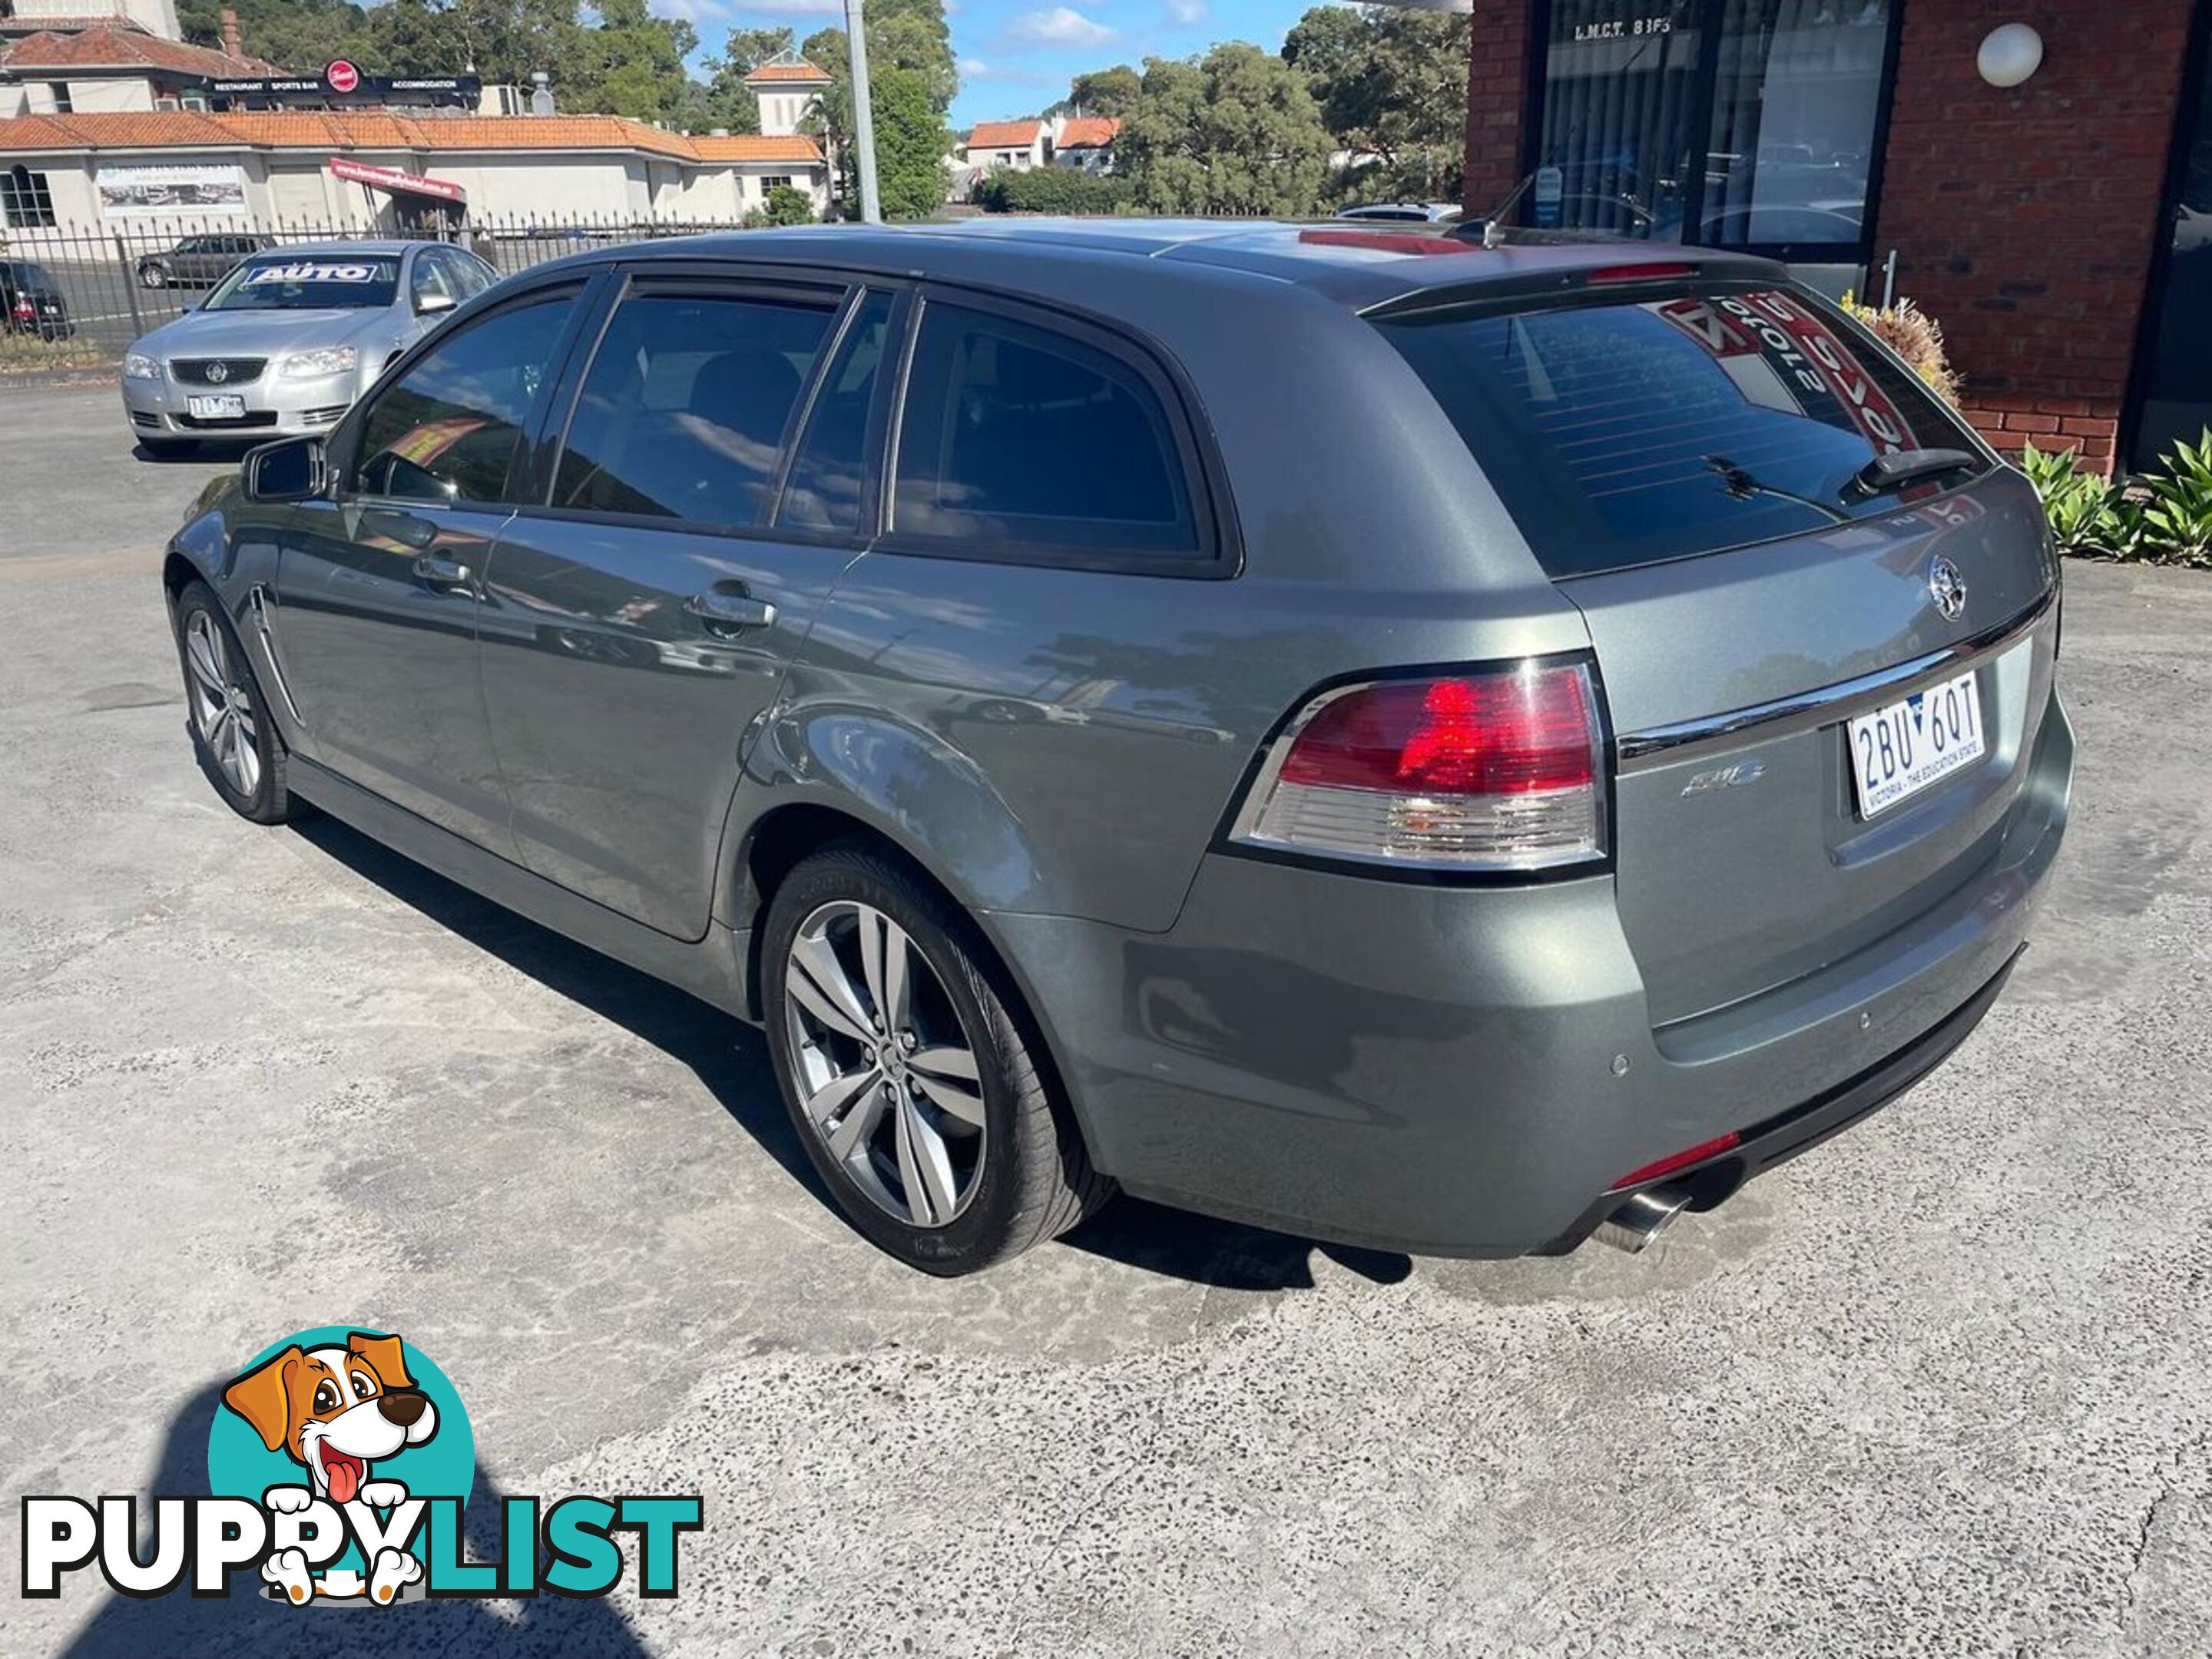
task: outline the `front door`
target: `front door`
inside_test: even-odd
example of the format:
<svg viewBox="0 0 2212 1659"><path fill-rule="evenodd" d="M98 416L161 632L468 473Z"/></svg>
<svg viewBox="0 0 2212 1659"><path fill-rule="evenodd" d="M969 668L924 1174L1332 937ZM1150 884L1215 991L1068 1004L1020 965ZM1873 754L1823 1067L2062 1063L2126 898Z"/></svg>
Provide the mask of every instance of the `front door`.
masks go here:
<svg viewBox="0 0 2212 1659"><path fill-rule="evenodd" d="M482 621L485 704L523 858L536 872L673 936L699 938L708 925L724 822L744 751L776 696L786 665L842 572L863 546L860 456L874 428L876 367L885 349L892 297L823 285L638 275L616 302L579 390L542 503L524 508L501 532L487 581ZM802 424L807 433L787 481L787 460Z"/></svg>
<svg viewBox="0 0 2212 1659"><path fill-rule="evenodd" d="M283 533L277 575L276 635L315 758L340 775L441 825L512 857L507 804L483 720L475 635L477 604L495 536L514 511L508 482L535 406L550 391L581 284L529 296L470 324L375 392L331 446L337 479L330 498L302 504Z"/></svg>

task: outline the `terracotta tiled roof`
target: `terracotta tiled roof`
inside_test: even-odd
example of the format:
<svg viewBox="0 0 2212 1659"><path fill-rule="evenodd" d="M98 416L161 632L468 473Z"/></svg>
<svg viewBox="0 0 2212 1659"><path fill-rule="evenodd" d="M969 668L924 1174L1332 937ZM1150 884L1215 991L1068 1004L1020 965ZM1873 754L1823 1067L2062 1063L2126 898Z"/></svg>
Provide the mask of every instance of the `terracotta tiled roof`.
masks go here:
<svg viewBox="0 0 2212 1659"><path fill-rule="evenodd" d="M95 28L114 28L149 33L139 22L128 17L116 15L29 15L0 16L0 33L24 34L49 31L64 33Z"/></svg>
<svg viewBox="0 0 2212 1659"><path fill-rule="evenodd" d="M1059 148L1082 146L1105 147L1113 144L1121 124L1118 118L1079 117L1067 118L1062 125L1060 134L1056 142Z"/></svg>
<svg viewBox="0 0 2212 1659"><path fill-rule="evenodd" d="M827 73L808 62L802 61L795 63L763 63L742 78L749 84L772 82L817 82L827 85L832 79Z"/></svg>
<svg viewBox="0 0 2212 1659"><path fill-rule="evenodd" d="M825 159L815 140L803 137L766 137L753 135L738 135L721 137L692 137L688 141L701 160L747 161L786 161L819 165Z"/></svg>
<svg viewBox="0 0 2212 1659"><path fill-rule="evenodd" d="M609 116L490 117L420 117L386 112L294 112L222 113L157 112L22 116L0 122L0 154L36 150L246 148L437 152L564 149L638 149L690 161L782 161L820 165L824 158L814 141L803 137L688 137L626 118Z"/></svg>
<svg viewBox="0 0 2212 1659"><path fill-rule="evenodd" d="M970 132L966 142L969 149L1019 149L1030 146L1044 125L1037 119L980 123Z"/></svg>
<svg viewBox="0 0 2212 1659"><path fill-rule="evenodd" d="M137 30L104 26L71 33L47 31L29 35L0 52L0 71L18 74L47 70L122 68L165 70L181 74L205 77L255 76L276 73L276 66L257 58L234 58L218 51L160 39Z"/></svg>

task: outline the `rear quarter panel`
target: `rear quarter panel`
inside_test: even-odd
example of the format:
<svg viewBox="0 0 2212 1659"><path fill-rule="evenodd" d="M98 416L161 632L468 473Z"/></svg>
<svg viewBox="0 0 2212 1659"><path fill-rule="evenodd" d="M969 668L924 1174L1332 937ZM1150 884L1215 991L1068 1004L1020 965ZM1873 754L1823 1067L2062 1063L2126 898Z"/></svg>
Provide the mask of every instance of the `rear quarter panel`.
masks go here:
<svg viewBox="0 0 2212 1659"><path fill-rule="evenodd" d="M1079 270L1055 294L1038 295L1146 341L1184 380L1193 418L1218 452L1238 561L1220 580L1127 574L870 551L850 569L793 665L779 716L755 754L752 817L783 799L852 797L977 909L1075 916L1155 932L1172 925L1200 859L1272 732L1321 684L1370 672L1573 650L1589 643L1579 614L1544 580L1481 473L1410 370L1356 316L1304 289L1244 274L1189 269L1133 283Z"/></svg>

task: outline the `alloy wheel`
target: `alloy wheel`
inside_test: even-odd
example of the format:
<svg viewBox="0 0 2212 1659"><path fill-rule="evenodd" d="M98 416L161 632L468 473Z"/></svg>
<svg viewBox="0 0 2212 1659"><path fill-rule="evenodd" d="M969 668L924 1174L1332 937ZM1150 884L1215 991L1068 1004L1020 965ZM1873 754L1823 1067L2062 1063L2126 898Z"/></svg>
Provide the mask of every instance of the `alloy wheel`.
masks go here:
<svg viewBox="0 0 2212 1659"><path fill-rule="evenodd" d="M234 792L249 801L258 792L262 773L258 728L242 665L235 664L219 626L209 611L202 609L191 611L185 624L185 660L193 728Z"/></svg>
<svg viewBox="0 0 2212 1659"><path fill-rule="evenodd" d="M798 927L787 957L784 1014L795 1082L805 1121L841 1168L875 1204L907 1225L938 1229L952 1222L974 1198L984 1165L986 1113L976 1048L942 980L921 948L891 917L864 902L836 899L817 908Z"/></svg>

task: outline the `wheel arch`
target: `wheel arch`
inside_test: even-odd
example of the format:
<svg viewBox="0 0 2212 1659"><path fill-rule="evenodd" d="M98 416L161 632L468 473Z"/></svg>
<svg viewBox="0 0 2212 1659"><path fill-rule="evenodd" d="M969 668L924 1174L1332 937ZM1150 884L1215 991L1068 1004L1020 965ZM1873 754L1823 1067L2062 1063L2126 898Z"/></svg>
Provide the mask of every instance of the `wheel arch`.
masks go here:
<svg viewBox="0 0 2212 1659"><path fill-rule="evenodd" d="M1098 1144L1085 1106L1072 1087L1054 1024L1039 1004L1030 977L1022 970L987 910L968 898L931 857L860 800L813 793L774 805L744 829L729 874L725 913L744 942L741 968L744 1018L765 1022L763 961L766 913L781 883L811 854L838 842L859 842L891 857L944 896L971 928L984 972L997 978L1001 996L1030 1044L1037 1063L1049 1071L1048 1085L1069 1108L1087 1152L1095 1158Z"/></svg>

